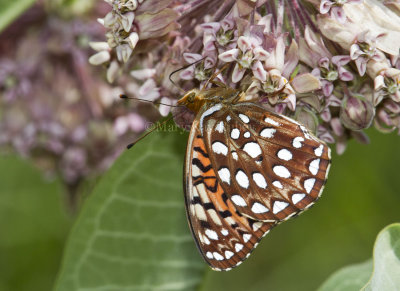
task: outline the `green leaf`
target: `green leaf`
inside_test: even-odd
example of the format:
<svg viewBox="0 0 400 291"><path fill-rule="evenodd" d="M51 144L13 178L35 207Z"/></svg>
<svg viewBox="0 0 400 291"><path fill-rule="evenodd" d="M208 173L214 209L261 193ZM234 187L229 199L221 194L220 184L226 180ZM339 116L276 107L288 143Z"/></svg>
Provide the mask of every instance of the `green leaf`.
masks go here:
<svg viewBox="0 0 400 291"><path fill-rule="evenodd" d="M154 132L129 150L124 152L102 179L86 202L78 218L68 241L61 272L56 287L56 291L94 290L120 291L127 290L194 290L201 280L206 266L196 248L188 227L185 215L182 185L182 169L187 135L176 134L176 127L169 125L164 128L167 132Z"/></svg>
<svg viewBox="0 0 400 291"><path fill-rule="evenodd" d="M400 287L400 223L396 223L388 226L379 234L374 248L374 270L371 278L368 283L363 289L367 291L374 290L398 290Z"/></svg>
<svg viewBox="0 0 400 291"><path fill-rule="evenodd" d="M327 280L317 291L350 291L361 290L366 283L370 277L372 272L373 267L372 260L365 261L367 262L344 267L340 269L331 275Z"/></svg>
<svg viewBox="0 0 400 291"><path fill-rule="evenodd" d="M29 8L35 3L35 0L0 0L0 32L4 30L10 23L24 12Z"/></svg>
<svg viewBox="0 0 400 291"><path fill-rule="evenodd" d="M63 189L60 181L44 181L42 174L25 161L17 157L0 155L0 228L1 232L0 243L0 290L26 291L31 290L50 290L53 285L60 262L65 240L69 229L70 220L65 214L65 210L63 206Z"/></svg>
<svg viewBox="0 0 400 291"><path fill-rule="evenodd" d="M384 228L379 234L375 243L373 259L361 264L354 265L345 267L339 270L329 277L325 283L317 291L344 291L363 290L367 291L374 290L379 290L383 291L396 290L400 285L400 223L396 223Z"/></svg>

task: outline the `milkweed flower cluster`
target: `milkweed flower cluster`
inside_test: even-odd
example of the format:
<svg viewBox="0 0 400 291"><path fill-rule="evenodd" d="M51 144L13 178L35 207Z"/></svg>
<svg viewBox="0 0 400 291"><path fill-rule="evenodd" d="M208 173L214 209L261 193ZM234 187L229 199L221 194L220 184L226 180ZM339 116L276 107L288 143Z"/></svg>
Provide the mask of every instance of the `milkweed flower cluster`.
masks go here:
<svg viewBox="0 0 400 291"><path fill-rule="evenodd" d="M120 102L118 89L109 86L87 61L89 54L88 39L100 38L105 32L94 20L92 23L74 18L67 21L48 14L41 5L37 5L27 12L1 35L1 41L0 74L0 149L15 152L30 159L50 176L59 174L69 190L74 193L82 180L103 173L118 155L146 126L146 119L135 112L134 104Z"/></svg>
<svg viewBox="0 0 400 291"><path fill-rule="evenodd" d="M240 0L188 1L166 0L106 0L111 6L111 11L100 21L106 29L106 42L94 42L93 46L98 52L89 60L94 65L105 64L109 82L124 80L128 92L139 98L171 104L181 95L168 79L169 73L180 68L184 68L172 77L181 88L188 89L202 87L215 72L217 76L214 83L222 84L244 91L249 99L262 103L265 107L298 120L306 125L322 139L329 143L336 143L338 154L343 152L349 139L354 138L361 142L369 142L363 130L373 125L380 131L387 132L400 129L400 9L397 2L372 0L260 0L256 1ZM160 113L165 116L169 109L160 106Z"/></svg>

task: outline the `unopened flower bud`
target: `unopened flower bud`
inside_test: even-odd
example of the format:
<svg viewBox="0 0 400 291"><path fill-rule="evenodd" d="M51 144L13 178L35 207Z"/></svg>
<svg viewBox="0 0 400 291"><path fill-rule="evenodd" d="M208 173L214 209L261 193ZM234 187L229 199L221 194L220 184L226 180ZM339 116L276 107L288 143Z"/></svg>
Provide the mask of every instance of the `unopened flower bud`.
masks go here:
<svg viewBox="0 0 400 291"><path fill-rule="evenodd" d="M343 125L349 129L354 130L361 130L369 127L372 121L375 114L375 109L373 105L361 95L354 95L344 99L341 109L340 114L340 118Z"/></svg>

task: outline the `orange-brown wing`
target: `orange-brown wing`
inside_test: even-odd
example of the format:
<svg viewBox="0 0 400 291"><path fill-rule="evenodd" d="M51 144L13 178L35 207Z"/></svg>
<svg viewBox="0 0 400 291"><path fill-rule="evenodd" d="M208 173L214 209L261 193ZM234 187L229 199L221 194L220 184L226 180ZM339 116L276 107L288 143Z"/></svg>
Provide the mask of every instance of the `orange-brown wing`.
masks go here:
<svg viewBox="0 0 400 291"><path fill-rule="evenodd" d="M184 181L187 216L191 230L197 245L202 255L208 264L215 270L229 270L238 265L250 255L251 251L255 248L259 241L275 224L275 222L260 222L244 216L239 213L236 207L229 198L231 195L226 193L221 186L214 169L200 129L200 123L204 120L199 118L193 123L188 142L185 164L185 176Z"/></svg>
<svg viewBox="0 0 400 291"><path fill-rule="evenodd" d="M240 214L252 219L267 222L280 222L300 213L312 205L320 196L327 178L330 162L330 151L327 145L312 135L304 126L289 118L270 112L263 108L252 103L239 103L231 106L225 110L219 109L207 115L203 114L201 120L201 128L204 135L205 148L209 155L219 183L224 192Z"/></svg>

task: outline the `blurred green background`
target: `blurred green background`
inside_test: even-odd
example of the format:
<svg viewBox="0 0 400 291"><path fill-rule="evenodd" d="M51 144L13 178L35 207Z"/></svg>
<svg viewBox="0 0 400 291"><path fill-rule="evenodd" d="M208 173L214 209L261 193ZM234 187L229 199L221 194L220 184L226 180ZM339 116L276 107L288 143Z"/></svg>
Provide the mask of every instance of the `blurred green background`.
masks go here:
<svg viewBox="0 0 400 291"><path fill-rule="evenodd" d="M398 173L400 140L396 134L383 135L371 130L371 144L366 146L352 142L343 156L334 155L332 168L327 186L323 196L316 206L297 218L284 223L272 231L243 265L227 273L206 270L199 290L222 290L226 288L233 290L315 290L332 273L345 265L362 262L372 257L373 244L377 234L384 226L399 220L399 209L400 202ZM67 210L63 206L63 189L57 181L48 182L24 160L13 156L2 156L0 166L1 195L0 200L1 229L0 252L1 263L0 286L3 290L50 290L58 272L62 252L72 219L65 214ZM162 154L183 160L185 138L175 133L169 133L179 144L175 144L176 149L167 148ZM182 227L187 228L182 208L181 208ZM176 193L176 199L183 201L182 193ZM190 242L192 250L196 253L194 242ZM199 254L196 259L201 261ZM189 233L187 229L181 231Z"/></svg>

